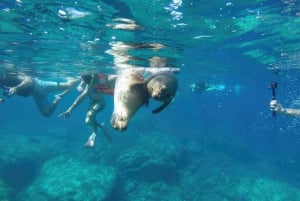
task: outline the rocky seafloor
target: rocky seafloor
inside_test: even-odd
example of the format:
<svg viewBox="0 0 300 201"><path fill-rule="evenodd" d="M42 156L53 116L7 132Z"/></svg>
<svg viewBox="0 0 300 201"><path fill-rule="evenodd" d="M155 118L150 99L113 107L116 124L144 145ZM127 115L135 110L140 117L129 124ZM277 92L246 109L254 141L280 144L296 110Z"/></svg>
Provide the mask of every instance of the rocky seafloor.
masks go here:
<svg viewBox="0 0 300 201"><path fill-rule="evenodd" d="M54 135L52 136L40 134L36 135L23 132L8 133L2 129L0 136L0 201L86 201L155 201L159 200L170 201L268 201L291 201L300 200L300 191L296 186L282 178L266 171L260 171L255 167L255 156L249 156L254 162L245 162L235 155L234 151L249 153L241 147L240 141L225 142L224 138L213 137L202 140L176 136L166 132L160 133L151 131L140 133L127 134L109 143L97 141L95 149L85 149L79 146L68 147L62 139ZM269 168L269 172L276 172L276 169Z"/></svg>

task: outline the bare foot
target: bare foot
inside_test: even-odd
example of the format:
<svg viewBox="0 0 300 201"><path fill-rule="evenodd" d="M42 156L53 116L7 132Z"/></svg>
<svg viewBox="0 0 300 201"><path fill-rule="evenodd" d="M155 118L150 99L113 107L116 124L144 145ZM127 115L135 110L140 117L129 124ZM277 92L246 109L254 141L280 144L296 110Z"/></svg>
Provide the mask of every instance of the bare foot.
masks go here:
<svg viewBox="0 0 300 201"><path fill-rule="evenodd" d="M95 135L97 134L93 132L90 136L85 144L86 147L90 148L94 147L95 139L97 135Z"/></svg>

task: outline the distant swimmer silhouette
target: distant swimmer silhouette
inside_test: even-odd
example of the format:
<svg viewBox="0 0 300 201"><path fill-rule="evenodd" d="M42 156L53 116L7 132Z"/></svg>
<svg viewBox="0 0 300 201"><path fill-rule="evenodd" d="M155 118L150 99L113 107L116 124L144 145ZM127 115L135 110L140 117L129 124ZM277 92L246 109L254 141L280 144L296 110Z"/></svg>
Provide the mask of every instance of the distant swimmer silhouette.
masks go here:
<svg viewBox="0 0 300 201"><path fill-rule="evenodd" d="M194 83L189 86L193 92L201 93L209 91L221 91L225 89L226 88L225 85L219 84L221 85L216 85L204 83Z"/></svg>
<svg viewBox="0 0 300 201"><path fill-rule="evenodd" d="M52 115L56 108L62 97L67 94L73 85L79 80L73 78L69 79L65 82L51 81L45 81L38 78L33 78L30 76L23 74L5 74L0 76L0 85L3 90L3 94L6 98L1 99L2 104L8 97L15 95L26 97L32 96L33 97L38 108L42 115L47 117ZM52 102L49 102L48 97L50 93L60 92L58 91L64 91L56 95Z"/></svg>

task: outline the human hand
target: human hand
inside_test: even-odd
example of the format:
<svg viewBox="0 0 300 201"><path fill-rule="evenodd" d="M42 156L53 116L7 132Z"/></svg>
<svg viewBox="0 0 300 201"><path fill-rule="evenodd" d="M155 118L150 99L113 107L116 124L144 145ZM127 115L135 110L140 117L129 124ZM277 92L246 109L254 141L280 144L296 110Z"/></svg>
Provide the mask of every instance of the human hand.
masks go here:
<svg viewBox="0 0 300 201"><path fill-rule="evenodd" d="M11 96L17 93L17 87L12 87L10 88L9 88L8 92L8 96Z"/></svg>
<svg viewBox="0 0 300 201"><path fill-rule="evenodd" d="M84 89L80 84L77 88L77 90L79 93L83 92Z"/></svg>
<svg viewBox="0 0 300 201"><path fill-rule="evenodd" d="M67 110L64 112L58 115L58 117L63 117L65 119L70 117L71 115L71 110L67 109L69 110Z"/></svg>
<svg viewBox="0 0 300 201"><path fill-rule="evenodd" d="M284 109L280 103L276 100L271 100L270 103L270 107L271 111L282 112L284 111Z"/></svg>
<svg viewBox="0 0 300 201"><path fill-rule="evenodd" d="M84 91L84 85L85 85L84 81L81 80L81 81L77 87L77 91L80 93Z"/></svg>

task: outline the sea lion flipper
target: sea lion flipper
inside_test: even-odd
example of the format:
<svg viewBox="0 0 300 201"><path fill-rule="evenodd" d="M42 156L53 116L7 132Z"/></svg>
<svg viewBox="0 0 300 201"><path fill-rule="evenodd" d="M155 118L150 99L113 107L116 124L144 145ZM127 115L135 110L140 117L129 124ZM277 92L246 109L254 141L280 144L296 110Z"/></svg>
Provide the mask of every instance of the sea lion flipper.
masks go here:
<svg viewBox="0 0 300 201"><path fill-rule="evenodd" d="M157 108L153 110L152 111L153 114L155 114L160 112L167 107L170 103L171 102L164 102L162 105Z"/></svg>

